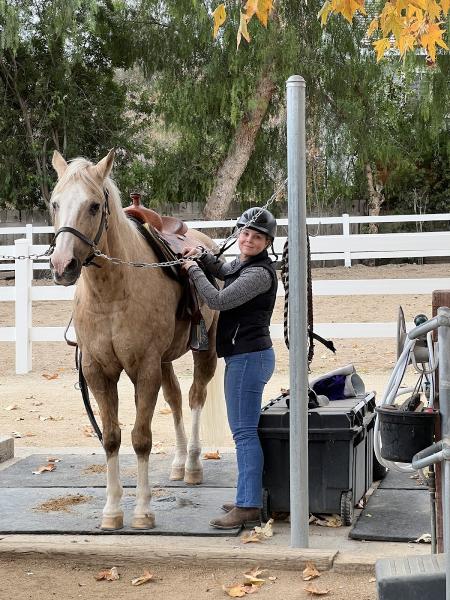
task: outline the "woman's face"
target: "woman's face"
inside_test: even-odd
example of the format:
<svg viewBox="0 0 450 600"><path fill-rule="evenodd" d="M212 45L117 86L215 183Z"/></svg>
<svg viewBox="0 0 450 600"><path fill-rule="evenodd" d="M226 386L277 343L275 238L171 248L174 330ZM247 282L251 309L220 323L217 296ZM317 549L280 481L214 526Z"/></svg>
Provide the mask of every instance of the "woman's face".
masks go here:
<svg viewBox="0 0 450 600"><path fill-rule="evenodd" d="M264 250L269 244L270 240L265 234L249 228L245 228L240 231L238 239L238 243L241 254L241 260L255 256Z"/></svg>

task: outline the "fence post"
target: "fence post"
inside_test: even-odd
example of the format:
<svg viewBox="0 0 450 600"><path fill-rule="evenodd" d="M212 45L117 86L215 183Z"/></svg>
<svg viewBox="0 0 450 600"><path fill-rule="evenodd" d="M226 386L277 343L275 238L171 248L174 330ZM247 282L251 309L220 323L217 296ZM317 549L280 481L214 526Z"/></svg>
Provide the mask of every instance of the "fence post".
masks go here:
<svg viewBox="0 0 450 600"><path fill-rule="evenodd" d="M26 238L30 246L33 244L33 225L31 224L26 224Z"/></svg>
<svg viewBox="0 0 450 600"><path fill-rule="evenodd" d="M32 316L31 288L32 272L32 260L28 258L22 259L16 258L15 263L15 334L16 356L16 374L24 374L32 371L32 347L31 338ZM29 243L27 239L20 239L15 241L16 257L29 256Z"/></svg>
<svg viewBox="0 0 450 600"><path fill-rule="evenodd" d="M350 239L350 227L349 214L345 213L342 214L342 218L343 236L345 241L344 262L344 267L351 267L351 262Z"/></svg>

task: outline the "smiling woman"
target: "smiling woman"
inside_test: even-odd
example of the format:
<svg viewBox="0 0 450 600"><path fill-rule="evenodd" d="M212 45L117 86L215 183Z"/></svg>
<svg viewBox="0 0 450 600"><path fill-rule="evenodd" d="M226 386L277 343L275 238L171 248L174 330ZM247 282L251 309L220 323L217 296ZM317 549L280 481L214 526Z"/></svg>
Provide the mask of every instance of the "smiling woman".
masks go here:
<svg viewBox="0 0 450 600"><path fill-rule="evenodd" d="M244 212L236 223L239 230L238 242L240 257L229 264L220 262L211 254L203 252L200 260L203 267L212 275L224 281L224 289L218 290L211 284L201 268L193 261L187 261L184 265L200 296L210 308L220 310L216 341L217 355L225 359L226 366L224 386L229 425L236 445L238 468L238 483L235 503L224 504L222 508L227 514L211 521L213 528L229 529L259 522L262 503L262 480L263 456L257 432L263 390L274 372L275 360L269 328L278 286L276 272L267 252L276 235L276 220L269 211L256 207ZM198 248L191 248L186 252L186 256L198 255Z"/></svg>

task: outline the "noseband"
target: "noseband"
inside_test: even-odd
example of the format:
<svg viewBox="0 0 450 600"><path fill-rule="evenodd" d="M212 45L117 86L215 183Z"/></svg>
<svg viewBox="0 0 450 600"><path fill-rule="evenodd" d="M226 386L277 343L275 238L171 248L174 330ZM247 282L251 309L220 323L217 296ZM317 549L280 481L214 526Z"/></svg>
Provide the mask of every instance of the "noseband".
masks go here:
<svg viewBox="0 0 450 600"><path fill-rule="evenodd" d="M86 258L82 265L83 266L92 266L90 265L99 266L92 262L95 257L95 250L97 249L97 245L104 231L107 231L108 227L108 216L110 215L109 202L108 203L109 193L105 187L103 191L105 199L103 206L101 219L97 233L93 240L91 240L78 230L68 226L60 227L55 234L46 254L50 256L55 249L57 237L62 233L67 232L76 236L91 248L93 252Z"/></svg>

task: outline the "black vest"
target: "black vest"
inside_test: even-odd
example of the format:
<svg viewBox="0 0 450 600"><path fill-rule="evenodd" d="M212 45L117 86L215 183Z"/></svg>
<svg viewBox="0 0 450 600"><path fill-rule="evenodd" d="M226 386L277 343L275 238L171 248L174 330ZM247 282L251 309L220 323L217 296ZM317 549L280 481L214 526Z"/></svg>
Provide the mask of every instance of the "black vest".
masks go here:
<svg viewBox="0 0 450 600"><path fill-rule="evenodd" d="M276 272L266 250L251 259L237 264L224 280L224 288L233 283L246 268L258 266L267 269L272 277L272 284L268 291L260 294L243 304L232 309L221 311L219 316L216 343L217 353L220 357L262 350L272 347L272 342L270 336L269 326L275 303L278 285Z"/></svg>

